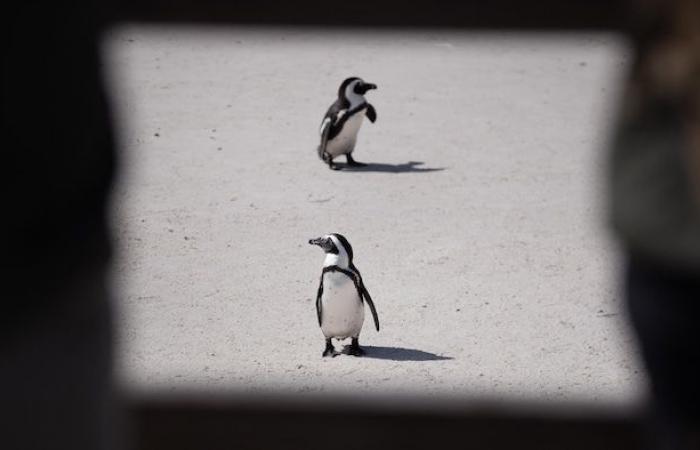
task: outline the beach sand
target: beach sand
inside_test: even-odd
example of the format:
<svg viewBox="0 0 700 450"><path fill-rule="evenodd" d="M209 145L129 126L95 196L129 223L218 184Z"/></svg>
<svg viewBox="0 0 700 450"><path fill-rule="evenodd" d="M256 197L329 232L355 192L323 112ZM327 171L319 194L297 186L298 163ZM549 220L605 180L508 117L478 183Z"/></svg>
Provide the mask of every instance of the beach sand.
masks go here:
<svg viewBox="0 0 700 450"><path fill-rule="evenodd" d="M613 35L525 35L419 31L415 33L303 29L165 28L128 26L111 31L104 44L121 149L120 177L113 198L116 255L114 275L118 336L118 366L120 382L133 389L202 390L370 395L374 393L632 405L643 399L645 381L628 326L619 284L621 256L605 225L605 144L628 59L623 43ZM377 306L382 328L377 334L367 313L361 340L369 356L321 358L324 343L313 306L324 254L307 240L331 232L343 233L353 245L356 263ZM372 164L364 171L330 171L316 157L319 124L341 81L354 74L380 86L367 96L378 112L377 124L363 123L354 158Z"/></svg>

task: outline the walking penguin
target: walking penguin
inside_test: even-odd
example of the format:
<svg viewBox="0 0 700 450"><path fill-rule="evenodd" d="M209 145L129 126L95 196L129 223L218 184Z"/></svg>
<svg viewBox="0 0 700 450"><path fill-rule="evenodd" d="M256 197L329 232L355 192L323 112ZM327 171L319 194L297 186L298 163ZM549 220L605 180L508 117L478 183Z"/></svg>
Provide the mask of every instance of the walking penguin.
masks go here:
<svg viewBox="0 0 700 450"><path fill-rule="evenodd" d="M316 300L316 306L318 321L326 340L326 344L322 357L330 356L334 357L338 355L332 343L332 339L353 339L347 353L354 356L362 356L364 352L359 345L359 336L364 320L364 310L363 299L367 303L373 316L375 327L379 332L379 322L377 312L374 304L359 272L353 261L353 250L347 239L340 234L335 233L309 240L309 244L320 246L326 254Z"/></svg>
<svg viewBox="0 0 700 450"><path fill-rule="evenodd" d="M333 171L341 168L333 162L333 158L340 155L346 155L347 165L351 167L364 166L365 164L355 161L352 156L358 133L365 114L372 123L376 122L377 116L375 108L365 100L364 94L369 90L378 88L375 84L368 83L357 77L351 77L344 80L339 87L337 99L329 108L320 126L321 141L318 147L318 155Z"/></svg>

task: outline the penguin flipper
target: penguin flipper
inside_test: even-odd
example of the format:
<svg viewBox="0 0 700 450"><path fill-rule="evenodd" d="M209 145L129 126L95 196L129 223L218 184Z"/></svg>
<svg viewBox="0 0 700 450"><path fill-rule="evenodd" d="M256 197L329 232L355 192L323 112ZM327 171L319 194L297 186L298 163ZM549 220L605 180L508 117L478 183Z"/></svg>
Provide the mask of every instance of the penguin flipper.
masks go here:
<svg viewBox="0 0 700 450"><path fill-rule="evenodd" d="M368 103L366 108L365 113L370 122L374 123L377 119L377 114L375 109L372 105Z"/></svg>
<svg viewBox="0 0 700 450"><path fill-rule="evenodd" d="M370 295L363 282L360 280L361 291L362 295L367 303L369 307L372 314L376 330L379 331L380 327L379 326L378 312L377 314L376 308Z"/></svg>
<svg viewBox="0 0 700 450"><path fill-rule="evenodd" d="M323 291L323 275L326 272L322 273L317 293L316 303L317 317L319 325L320 327L322 324L322 300L321 302Z"/></svg>
<svg viewBox="0 0 700 450"><path fill-rule="evenodd" d="M326 152L327 143L329 139L331 124L332 120L329 118L325 118L321 125L320 131L321 139L320 143L317 150L319 158L326 163L329 156Z"/></svg>

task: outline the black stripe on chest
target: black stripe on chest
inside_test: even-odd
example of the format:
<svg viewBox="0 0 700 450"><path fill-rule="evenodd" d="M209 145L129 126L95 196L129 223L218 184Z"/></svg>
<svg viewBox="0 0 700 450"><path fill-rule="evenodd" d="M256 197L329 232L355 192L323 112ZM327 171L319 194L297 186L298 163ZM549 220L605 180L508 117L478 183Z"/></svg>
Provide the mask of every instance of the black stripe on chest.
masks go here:
<svg viewBox="0 0 700 450"><path fill-rule="evenodd" d="M344 269L336 265L324 267L322 271L322 275L324 275L328 272L340 272L344 274L350 278L353 282L360 298L362 299L362 294L361 296L362 290L360 284L359 278L359 274L356 273L350 270Z"/></svg>
<svg viewBox="0 0 700 450"><path fill-rule="evenodd" d="M331 140L339 135L348 119L359 113L361 113L367 108L368 104L366 102L352 109L347 111L339 120L335 121L331 120L331 127L329 133L328 139ZM332 116L337 117L337 113Z"/></svg>

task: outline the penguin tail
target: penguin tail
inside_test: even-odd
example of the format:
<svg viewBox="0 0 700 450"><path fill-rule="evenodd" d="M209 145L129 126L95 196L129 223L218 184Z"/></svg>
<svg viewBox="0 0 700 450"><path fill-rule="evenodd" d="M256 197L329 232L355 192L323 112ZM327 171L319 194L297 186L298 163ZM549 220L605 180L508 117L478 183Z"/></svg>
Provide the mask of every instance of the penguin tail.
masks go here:
<svg viewBox="0 0 700 450"><path fill-rule="evenodd" d="M325 150L324 146L320 145L319 145L317 149L317 153L320 159L325 163L329 163L330 159L331 161L331 156Z"/></svg>

